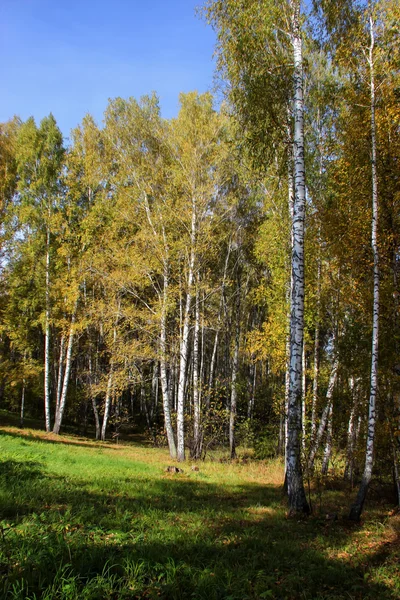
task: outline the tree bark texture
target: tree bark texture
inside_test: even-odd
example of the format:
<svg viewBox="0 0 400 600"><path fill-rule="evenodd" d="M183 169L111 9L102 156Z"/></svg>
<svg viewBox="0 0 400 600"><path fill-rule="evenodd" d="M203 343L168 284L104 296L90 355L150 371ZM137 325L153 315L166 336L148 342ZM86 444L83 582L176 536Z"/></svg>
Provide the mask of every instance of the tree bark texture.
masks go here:
<svg viewBox="0 0 400 600"><path fill-rule="evenodd" d="M293 232L292 257L292 282L291 305L290 338L290 376L288 414L288 425L286 451L286 480L290 514L309 513L310 509L306 498L304 487L301 460L301 414L302 392L302 357L304 326L304 230L305 206L304 129L303 75L302 58L302 44L300 26L300 3L294 0L291 4L292 12L292 38L294 65L294 159L295 193L292 228Z"/></svg>
<svg viewBox="0 0 400 600"><path fill-rule="evenodd" d="M374 263L373 276L373 305L371 370L368 421L365 464L362 479L356 499L350 510L350 519L356 521L360 519L372 475L374 451L376 416L376 403L378 384L378 361L379 339L379 318L380 306L379 302L380 288L380 275L378 237L378 191L377 168L376 133L375 112L375 88L374 65L374 24L371 14L370 19L370 45L369 52L370 86L371 134L371 141L372 159L371 163L372 185L372 214L371 243Z"/></svg>
<svg viewBox="0 0 400 600"><path fill-rule="evenodd" d="M194 198L192 204L191 242L186 296L186 300L182 318L182 335L180 345L180 353L179 374L178 387L177 410L177 457L178 461L185 461L184 419L187 366L189 351L189 333L192 293L193 280L194 276L195 254L196 211L196 206Z"/></svg>
<svg viewBox="0 0 400 600"><path fill-rule="evenodd" d="M45 417L45 425L47 433L51 431L50 400L50 229L47 225L46 240L46 264L45 283L46 287L45 292L45 340L44 363L44 383Z"/></svg>

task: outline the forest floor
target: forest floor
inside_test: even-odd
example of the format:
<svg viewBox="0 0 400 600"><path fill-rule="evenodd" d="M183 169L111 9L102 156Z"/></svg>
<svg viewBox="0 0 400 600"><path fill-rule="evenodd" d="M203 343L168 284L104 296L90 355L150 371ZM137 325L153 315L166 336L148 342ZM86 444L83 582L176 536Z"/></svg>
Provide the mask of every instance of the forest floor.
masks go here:
<svg viewBox="0 0 400 600"><path fill-rule="evenodd" d="M332 477L317 485L313 481L310 493L314 511L311 517L288 520L286 503L282 493L282 464L278 461L256 461L241 459L231 463L209 460L198 464L199 471L192 471L190 461L182 465L183 473L166 473L165 468L173 463L165 449L152 448L142 443L119 444L97 443L78 436L55 436L31 429L21 429L7 425L0 427L0 597L11 600L91 600L141 598L228 600L263 599L400 599L400 515L393 513L390 498L377 488L372 490L360 525L351 524L345 518L355 491Z"/></svg>

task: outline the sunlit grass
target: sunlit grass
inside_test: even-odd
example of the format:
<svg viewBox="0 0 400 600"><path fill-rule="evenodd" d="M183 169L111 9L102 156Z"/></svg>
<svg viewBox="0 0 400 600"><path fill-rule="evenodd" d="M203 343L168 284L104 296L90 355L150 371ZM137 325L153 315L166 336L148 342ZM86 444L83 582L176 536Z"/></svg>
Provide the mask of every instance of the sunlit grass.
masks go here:
<svg viewBox="0 0 400 600"><path fill-rule="evenodd" d="M399 598L400 584L397 572L399 517L389 517L390 504L375 500L367 506L363 527L353 527L344 518L353 492L332 478L323 486L312 481L311 496L315 512L311 519L286 519L286 507L282 492L282 464L278 461L262 462L241 460L228 464L210 460L199 464L200 471L192 471L190 462L183 464L184 473L175 475L163 471L172 462L166 450L141 445L103 444L72 436L57 437L36 431L3 427L0 436L0 504L2 531L0 562L3 597L13 599L53 599L188 598L211 599L282 598L292 599L367 598ZM326 520L325 515L333 511L338 511L338 520Z"/></svg>

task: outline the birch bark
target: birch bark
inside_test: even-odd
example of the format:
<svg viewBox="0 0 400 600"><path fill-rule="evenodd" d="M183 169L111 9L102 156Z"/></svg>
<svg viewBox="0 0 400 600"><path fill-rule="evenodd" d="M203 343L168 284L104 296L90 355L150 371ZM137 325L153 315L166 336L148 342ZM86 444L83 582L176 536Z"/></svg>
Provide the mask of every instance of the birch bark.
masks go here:
<svg viewBox="0 0 400 600"><path fill-rule="evenodd" d="M189 350L189 331L193 280L194 276L195 256L196 210L196 203L195 198L192 198L191 242L190 255L189 261L187 287L185 307L183 311L183 321L182 336L180 346L179 378L178 383L177 406L177 457L178 461L185 461L185 455L184 420L186 379L187 375L187 366Z"/></svg>
<svg viewBox="0 0 400 600"><path fill-rule="evenodd" d="M238 281L236 305L235 343L232 363L231 386L230 412L229 429L230 456L232 460L236 457L235 422L236 421L237 405L237 378L239 367L239 356L240 334L240 314L241 294L240 277L238 277Z"/></svg>
<svg viewBox="0 0 400 600"><path fill-rule="evenodd" d="M297 0L293 0L290 5L292 11L291 20L292 29L291 40L293 48L294 70L294 164L295 193L292 228L293 232L292 257L292 282L291 305L290 338L290 370L287 437L286 452L286 480L289 503L289 513L294 514L300 512L309 513L310 509L306 498L303 481L301 458L301 431L302 355L304 328L304 230L305 206L304 129L303 73L302 56L302 43L300 25L300 4Z"/></svg>
<svg viewBox="0 0 400 600"><path fill-rule="evenodd" d="M162 306L161 310L160 335L160 349L161 353L160 362L160 376L163 402L164 422L167 435L170 457L176 459L177 453L171 418L170 388L167 375L166 359L167 349L167 312L168 290L169 281L168 278L168 267L166 261L164 261L163 285ZM172 368L171 370L170 379L172 379Z"/></svg>
<svg viewBox="0 0 400 600"><path fill-rule="evenodd" d="M371 151L372 155L371 167L372 183L372 214L371 243L374 263L373 276L373 301L372 346L370 390L365 466L359 490L355 501L351 508L349 518L355 521L359 521L363 508L372 475L374 451L376 416L376 403L378 384L378 361L379 339L379 318L380 306L379 302L380 286L380 275L378 239L378 191L377 168L376 132L375 113L375 84L374 61L374 22L371 14L369 21L370 29L370 41L368 61L370 72Z"/></svg>
<svg viewBox="0 0 400 600"><path fill-rule="evenodd" d="M331 409L334 388L336 384L338 369L338 359L336 359L332 368L328 384L326 395L326 402L314 440L310 452L308 463L309 472L313 472L315 459L319 447L326 427Z"/></svg>
<svg viewBox="0 0 400 600"><path fill-rule="evenodd" d="M78 301L76 301L73 313L71 319L70 329L69 333L66 357L66 362L61 395L60 400L56 414L54 427L52 433L59 434L66 403L72 360L72 353L75 330L75 325Z"/></svg>
<svg viewBox="0 0 400 600"><path fill-rule="evenodd" d="M193 440L192 457L196 459L200 458L201 454L201 447L200 416L201 412L200 401L199 378L199 345L200 323L199 294L197 290L196 296L195 317L193 344L193 424L194 428L193 433Z"/></svg>
<svg viewBox="0 0 400 600"><path fill-rule="evenodd" d="M50 228L48 224L46 235L46 264L45 283L46 287L45 292L45 336L44 377L45 423L46 431L51 432L50 401Z"/></svg>
<svg viewBox="0 0 400 600"><path fill-rule="evenodd" d="M89 387L92 405L94 415L95 423L95 432L96 440L99 440L101 435L100 419L95 396L93 392L92 385L93 380L92 365L92 358L90 353L89 356ZM91 352L91 349L88 351Z"/></svg>

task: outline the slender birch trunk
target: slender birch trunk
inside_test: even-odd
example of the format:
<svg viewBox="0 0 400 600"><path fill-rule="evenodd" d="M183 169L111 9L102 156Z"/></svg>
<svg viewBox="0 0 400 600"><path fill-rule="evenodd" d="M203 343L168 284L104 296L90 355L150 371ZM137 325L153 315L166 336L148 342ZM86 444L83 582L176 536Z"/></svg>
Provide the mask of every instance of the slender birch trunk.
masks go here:
<svg viewBox="0 0 400 600"><path fill-rule="evenodd" d="M25 396L26 382L24 377L23 381L21 397L21 401L20 420L20 425L22 429L24 426L24 421L25 401Z"/></svg>
<svg viewBox="0 0 400 600"><path fill-rule="evenodd" d="M174 365L170 363L169 374L168 378L167 363L167 328L168 306L169 278L168 260L169 254L169 249L164 226L161 221L161 234L158 233L154 225L147 195L144 195L146 215L154 236L155 240L162 240L163 256L163 291L161 297L160 343L160 376L163 407L164 421L170 455L174 460L177 456L177 452L172 424L171 413L171 407L175 399L174 392Z"/></svg>
<svg viewBox="0 0 400 600"><path fill-rule="evenodd" d="M200 458L201 454L201 429L200 418L201 412L199 382L199 345L200 323L199 294L197 290L196 297L195 318L193 344L193 438L192 457L196 459Z"/></svg>
<svg viewBox="0 0 400 600"><path fill-rule="evenodd" d="M310 452L308 463L309 472L313 472L315 459L317 453L328 421L331 409L334 389L337 380L338 368L338 359L336 359L332 368L328 384L326 395L326 402L313 443Z"/></svg>
<svg viewBox="0 0 400 600"><path fill-rule="evenodd" d="M99 414L95 396L92 389L92 358L89 353L89 386L92 405L94 415L95 423L95 432L96 440L99 440L101 436L101 431Z"/></svg>
<svg viewBox="0 0 400 600"><path fill-rule="evenodd" d="M251 388L251 393L249 397L248 407L247 414L248 419L251 419L253 415L255 400L256 381L257 375L257 364L255 363L251 363L251 376L252 374L251 381L252 379Z"/></svg>
<svg viewBox="0 0 400 600"><path fill-rule="evenodd" d="M378 361L379 339L379 318L380 306L379 302L380 284L380 273L378 239L378 190L375 109L375 87L374 64L374 22L370 14L370 45L369 49L370 89L371 133L372 159L371 163L372 181L372 216L371 243L374 263L373 280L373 310L372 343L371 374L366 453L364 470L359 490L355 501L351 508L349 516L351 520L359 521L363 508L372 475L374 451L376 416L376 403L378 383Z"/></svg>
<svg viewBox="0 0 400 600"><path fill-rule="evenodd" d="M214 341L212 355L210 365L210 369L208 385L207 408L209 408L210 400L210 394L213 387L215 369L219 337L222 315L224 307L225 295L225 287L228 267L230 254L231 250L231 241L229 241L227 254L225 260L224 270L221 287L221 291L215 336Z"/></svg>
<svg viewBox="0 0 400 600"><path fill-rule="evenodd" d="M314 352L313 381L312 412L311 410L311 443L313 442L316 432L316 414L318 401L319 379L319 364L320 330L321 308L321 260L319 255L318 259L317 276L317 311L315 329Z"/></svg>
<svg viewBox="0 0 400 600"><path fill-rule="evenodd" d="M199 371L200 386L199 389L199 404L201 408L203 399L203 390L204 386L206 365L205 354L205 327L204 310L203 311L201 321L201 351ZM205 296L203 290L202 305L204 309L205 304Z"/></svg>
<svg viewBox="0 0 400 600"><path fill-rule="evenodd" d="M288 413L289 401L290 379L290 363L291 341L291 296L293 284L293 277L291 265L288 265L290 273L290 278L287 289L286 296L287 304L289 308L287 314L287 329L285 353L286 361L285 386L285 391L283 413L284 451L285 457L285 488L287 488L286 471L287 466L286 453L288 434ZM290 248L293 249L293 225L294 203L294 178L293 174L294 170L293 157L293 138L290 124L292 119L291 111L288 108L288 123L287 127L288 149L288 160L287 171L288 179L288 199L289 221L291 225L290 236Z"/></svg>
<svg viewBox="0 0 400 600"><path fill-rule="evenodd" d="M352 396L352 406L349 420L347 436L346 464L344 474L344 479L352 483L353 483L354 471L354 454L355 450L357 429L356 426L357 398L353 376L350 380L350 388Z"/></svg>
<svg viewBox="0 0 400 600"><path fill-rule="evenodd" d="M160 374L163 404L164 420L168 443L169 450L171 458L175 459L177 457L177 453L172 424L171 417L170 386L168 381L166 364L167 330L167 311L168 289L169 282L168 277L168 269L166 260L164 264L162 305L161 309L160 354L161 352L160 363ZM170 381L172 378L172 369L170 369Z"/></svg>
<svg viewBox="0 0 400 600"><path fill-rule="evenodd" d="M53 431L54 434L59 434L61 426L66 403L69 380L72 362L72 353L75 330L75 325L78 302L78 300L76 300L71 320L66 356L66 361L62 389L59 404L57 409Z"/></svg>
<svg viewBox="0 0 400 600"><path fill-rule="evenodd" d="M60 402L62 390L63 376L63 370L65 358L65 337L64 332L61 336L60 347L58 367L57 381L56 400L56 407L55 412L58 413Z"/></svg>
<svg viewBox="0 0 400 600"><path fill-rule="evenodd" d="M189 263L187 289L185 307L182 316L183 321L182 336L180 346L180 353L179 374L178 387L177 410L177 457L178 461L185 461L184 417L186 380L187 374L187 366L189 350L189 332L192 292L194 274L195 256L196 209L196 205L194 197L192 203L191 243Z"/></svg>
<svg viewBox="0 0 400 600"><path fill-rule="evenodd" d="M239 367L239 357L240 335L240 311L241 295L240 276L238 279L238 284L236 304L236 316L235 339L235 343L232 363L231 386L230 411L229 428L230 459L236 458L235 421L236 423L237 403L237 378Z"/></svg>
<svg viewBox="0 0 400 600"><path fill-rule="evenodd" d="M111 357L110 363L109 374L107 384L105 400L105 405L103 419L101 431L101 440L104 441L106 440L106 431L110 412L112 400L112 386L113 380L114 360L112 355ZM117 314L113 332L113 336L112 353L116 344L117 334L117 327L119 318L120 306L120 299L118 302Z"/></svg>
<svg viewBox="0 0 400 600"><path fill-rule="evenodd" d="M110 411L111 408L112 394L113 367L111 362L109 373L106 392L105 401L105 405L102 425L101 432L101 440L104 441L106 440L106 432Z"/></svg>
<svg viewBox="0 0 400 600"><path fill-rule="evenodd" d="M327 433L325 446L322 465L321 471L323 475L327 475L329 466L330 459L332 451L333 427L333 405L331 402L328 416L327 429Z"/></svg>
<svg viewBox="0 0 400 600"><path fill-rule="evenodd" d="M45 283L46 287L45 292L45 341L44 364L44 385L45 407L45 425L47 433L51 431L50 400L50 229L48 224L46 235L46 268L45 277L46 281Z"/></svg>
<svg viewBox="0 0 400 600"><path fill-rule="evenodd" d="M143 408L143 410L145 414L147 426L147 427L150 433L152 428L151 425L151 417L148 406L146 396L146 392L143 373L142 372L141 385L140 383L141 404Z"/></svg>
<svg viewBox="0 0 400 600"><path fill-rule="evenodd" d="M294 71L294 165L295 191L293 216L292 279L290 338L290 377L288 415L288 425L286 451L286 479L290 514L299 512L309 513L310 509L306 497L304 487L301 460L301 432L302 354L304 330L304 240L305 200L304 132L303 72L302 59L302 45L300 25L300 4L297 0L293 0L291 4L292 11L292 30L291 39L293 47Z"/></svg>
<svg viewBox="0 0 400 600"><path fill-rule="evenodd" d="M158 399L159 391L159 379L158 375L159 367L158 361L154 361L153 369L152 382L152 387L151 385L152 393L152 400L153 400L151 412L152 417L157 414Z"/></svg>

